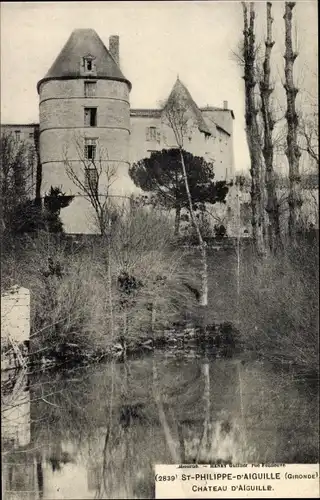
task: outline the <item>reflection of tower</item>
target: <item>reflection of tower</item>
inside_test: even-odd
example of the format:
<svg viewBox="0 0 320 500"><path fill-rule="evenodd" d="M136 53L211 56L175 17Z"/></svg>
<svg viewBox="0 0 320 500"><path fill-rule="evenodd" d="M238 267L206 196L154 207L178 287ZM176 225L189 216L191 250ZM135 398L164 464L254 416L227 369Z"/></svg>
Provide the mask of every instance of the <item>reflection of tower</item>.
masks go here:
<svg viewBox="0 0 320 500"><path fill-rule="evenodd" d="M3 451L2 468L2 488L3 498L7 500L15 500L23 498L25 500L33 500L38 498L35 470L35 465L33 456L29 451L29 447L31 439L30 422L30 394L27 375L22 371L13 381L10 381L10 376L5 372L6 381L2 375L2 447Z"/></svg>
<svg viewBox="0 0 320 500"><path fill-rule="evenodd" d="M30 442L31 437L30 432L30 392L29 392L27 376L22 371L15 381L14 385L8 394L5 394L5 390L2 390L3 399L2 402L2 427L1 431L2 441L4 444L12 449L16 449L27 446ZM2 385L7 382L8 385L10 382L8 372L5 372L9 380L4 381L4 374L2 377Z"/></svg>

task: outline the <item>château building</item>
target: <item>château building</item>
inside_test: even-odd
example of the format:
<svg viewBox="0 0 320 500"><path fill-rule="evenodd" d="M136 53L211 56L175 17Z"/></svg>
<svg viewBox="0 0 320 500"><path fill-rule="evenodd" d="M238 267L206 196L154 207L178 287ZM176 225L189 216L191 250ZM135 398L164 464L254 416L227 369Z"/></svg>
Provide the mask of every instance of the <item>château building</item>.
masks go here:
<svg viewBox="0 0 320 500"><path fill-rule="evenodd" d="M17 141L24 140L33 144L35 137L39 137L40 162L42 167L41 196L45 195L52 186L60 186L63 192L76 196L70 206L62 210L61 217L67 233L84 233L94 231L92 210L89 203L67 173L65 165L67 160L83 183L90 182L95 175L94 169L83 169L83 161L88 165L93 158L100 163L102 174L99 180L99 191L104 194L109 182L107 172L115 172L115 177L112 181L111 195L122 198L141 191L133 184L128 172L130 164L150 155L154 151L177 146L174 137L164 118L164 108L150 109L131 109L130 104L130 91L133 83L120 71L119 36L110 36L108 49L93 29L75 29L47 73L37 84L39 99L39 123L29 124L2 124L2 131L12 132ZM216 180L231 180L234 176L233 135L234 112L229 109L226 100L221 108L213 106L199 108L183 83L177 78L170 97L183 98L188 104L188 111L192 126L188 128L188 136L184 138L184 149L203 157L214 164ZM33 173L35 183L36 167Z"/></svg>

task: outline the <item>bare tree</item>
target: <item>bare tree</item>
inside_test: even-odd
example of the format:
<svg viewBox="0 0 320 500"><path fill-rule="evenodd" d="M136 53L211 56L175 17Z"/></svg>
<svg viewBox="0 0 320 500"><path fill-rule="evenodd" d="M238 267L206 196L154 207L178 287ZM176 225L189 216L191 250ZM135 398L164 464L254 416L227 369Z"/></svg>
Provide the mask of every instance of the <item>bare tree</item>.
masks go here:
<svg viewBox="0 0 320 500"><path fill-rule="evenodd" d="M310 159L317 165L319 164L319 139L318 112L317 110L306 116L300 118L299 123L299 132L301 140L300 143L300 149L308 154Z"/></svg>
<svg viewBox="0 0 320 500"><path fill-rule="evenodd" d="M172 459L173 463L181 463L181 452L183 447L179 443L174 437L173 433L171 431L164 408L163 402L161 396L159 389L159 380L158 371L155 362L153 358L152 368L153 374L153 382L152 386L154 399L157 407L159 420L162 427L166 443Z"/></svg>
<svg viewBox="0 0 320 500"><path fill-rule="evenodd" d="M17 140L12 133L5 133L1 135L0 143L1 165L0 171L1 189L1 206L2 230L4 230L12 225L12 219L18 206L30 199L32 199L34 190L33 175L34 151L26 142Z"/></svg>
<svg viewBox="0 0 320 500"><path fill-rule="evenodd" d="M180 153L181 164L189 206L189 210L191 221L197 235L201 256L201 290L199 302L201 306L208 306L208 281L207 260L206 243L203 239L193 206L193 202L190 191L185 161L183 151L185 138L190 136L190 133L196 124L200 131L201 130L191 96L185 95L185 89L178 79L177 84L181 85L182 92L177 91L176 93L172 93L169 98L164 107L164 118L166 123L173 132L176 143ZM207 133L204 129L203 133Z"/></svg>
<svg viewBox="0 0 320 500"><path fill-rule="evenodd" d="M255 93L256 81L255 54L256 54L254 29L255 27L255 18L254 3L250 1L249 14L248 20L248 8L246 2L242 2L243 11L244 27L243 33L244 37L243 52L244 62L245 100L245 112L246 132L251 164L250 172L251 174L251 195L252 217L253 240L258 253L262 255L265 250L263 234L262 193L262 181L263 161L260 134L258 119L257 118L258 112Z"/></svg>
<svg viewBox="0 0 320 500"><path fill-rule="evenodd" d="M42 166L40 156L40 132L39 127L35 127L34 134L34 145L36 157L36 176L35 197L35 202L37 206L41 206L41 195L42 173Z"/></svg>
<svg viewBox="0 0 320 500"><path fill-rule="evenodd" d="M208 433L208 429L210 421L210 410L211 406L210 391L210 366L207 358L202 366L202 372L204 380L204 392L203 396L204 404L204 415L203 428L198 450L196 458L196 463L198 463L200 459L202 453L209 439Z"/></svg>
<svg viewBox="0 0 320 500"><path fill-rule="evenodd" d="M273 163L274 157L273 131L275 123L272 115L271 104L271 95L273 91L270 80L271 68L270 66L271 52L275 42L272 39L272 25L273 21L271 12L272 6L272 2L267 2L266 10L267 26L267 35L265 43L265 56L263 64L263 74L260 82L261 110L263 121L264 137L263 154L265 162L265 184L267 197L265 209L269 217L270 229L268 236L269 244L272 250L280 246L280 237L279 206L277 198Z"/></svg>
<svg viewBox="0 0 320 500"><path fill-rule="evenodd" d="M66 149L64 157L64 162L67 174L69 178L79 190L79 194L83 196L90 204L94 211L101 236L105 236L108 234L110 222L110 190L112 185L116 179L116 168L108 162L108 153L101 148L97 150L95 146L90 152L90 155L84 151L83 142L83 138L76 137L74 142L78 157L76 161L73 161L68 158L68 150Z"/></svg>
<svg viewBox="0 0 320 500"><path fill-rule="evenodd" d="M289 209L289 219L288 223L289 237L293 238L298 230L300 222L302 201L300 193L300 188L301 180L299 170L299 161L301 154L298 144L298 134L299 120L295 104L296 98L298 91L294 84L293 72L294 64L298 54L293 51L292 30L292 12L295 6L295 2L286 2L284 18L285 26L285 80L284 87L286 92L287 102L286 121L287 119L287 146L286 155L288 159L289 169L289 195L288 199Z"/></svg>
<svg viewBox="0 0 320 500"><path fill-rule="evenodd" d="M112 214L113 212L110 201L110 189L116 178L116 169L108 161L108 154L101 148L97 151L96 146L92 146L89 153L88 149L84 150L83 143L83 138L76 137L75 140L75 146L79 160L75 161L68 159L68 150L65 151L65 157L64 161L67 174L69 178L80 191L80 195L84 196L89 202L94 211L98 225L101 237L106 237L107 243L107 263L108 298L110 314L110 329L112 337L114 333L114 319L113 308L112 285L111 262L111 254L110 237Z"/></svg>

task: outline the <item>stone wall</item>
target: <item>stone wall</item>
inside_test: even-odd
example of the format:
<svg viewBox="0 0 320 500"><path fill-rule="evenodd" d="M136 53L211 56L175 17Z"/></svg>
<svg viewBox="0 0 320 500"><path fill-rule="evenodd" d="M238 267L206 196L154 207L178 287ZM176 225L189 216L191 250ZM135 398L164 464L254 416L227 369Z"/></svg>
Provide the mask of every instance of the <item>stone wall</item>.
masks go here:
<svg viewBox="0 0 320 500"><path fill-rule="evenodd" d="M6 339L10 336L13 341L19 344L29 340L30 336L30 291L17 285L16 285L1 295L1 339Z"/></svg>
<svg viewBox="0 0 320 500"><path fill-rule="evenodd" d="M84 161L87 167L90 162L85 159L85 139L94 139L96 143L96 160L97 168L102 170L102 174L99 180L99 191L102 196L107 192L108 181L106 173L111 168L116 171L113 177L112 194L123 196L128 195L134 190L134 186L128 175L129 160L130 113L128 85L124 82L96 79L96 88L94 96L85 97L85 85L86 78L71 80L53 80L42 83L40 91L40 154L42 165L42 195L49 191L50 186L59 186L66 194L76 196L71 205L61 212L61 218L67 233L85 233L92 232L95 216L90 204L84 197L85 192L71 180L66 171L65 159L71 164L72 168L80 182L85 183ZM85 119L84 114L85 108L97 108L96 126L85 126Z"/></svg>
<svg viewBox="0 0 320 500"><path fill-rule="evenodd" d="M212 132L212 136L207 138L194 126L190 137L185 137L184 144L184 148L188 151L195 155L204 157L207 162L214 162L216 180L231 180L234 174L234 161L233 146L232 121L230 113L225 113L230 115L231 123L228 123L227 131L231 129L230 135L220 128L215 126L214 121L211 122L209 118L214 119L213 112L207 111L203 113L209 127ZM150 157L151 152L176 147L176 142L172 131L164 122L160 116L148 116L146 112L146 116L131 116L130 158L131 163L136 162L146 157ZM148 127L156 127L156 139L150 140L147 134Z"/></svg>

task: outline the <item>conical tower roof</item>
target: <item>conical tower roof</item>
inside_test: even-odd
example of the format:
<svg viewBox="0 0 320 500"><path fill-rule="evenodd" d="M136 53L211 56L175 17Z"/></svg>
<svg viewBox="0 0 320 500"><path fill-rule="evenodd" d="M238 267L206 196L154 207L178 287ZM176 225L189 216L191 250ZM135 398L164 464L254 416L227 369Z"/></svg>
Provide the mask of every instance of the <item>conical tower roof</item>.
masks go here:
<svg viewBox="0 0 320 500"><path fill-rule="evenodd" d="M200 132L201 132L207 135L212 135L212 134L200 110L186 87L181 81L178 77L172 90L168 98L167 103L164 108L170 103L176 103L181 106L185 107L186 112L192 113L192 114Z"/></svg>
<svg viewBox="0 0 320 500"><path fill-rule="evenodd" d="M81 77L80 68L80 62L83 57L90 56L94 57L96 62L96 71L95 78L107 79L126 82L131 90L131 83L125 78L116 62L94 29L75 29L72 33L56 59L44 78L39 81L37 85L38 93L41 83L53 79L75 79Z"/></svg>

